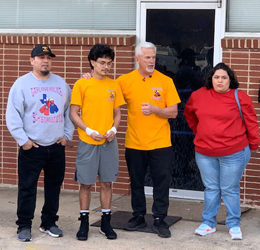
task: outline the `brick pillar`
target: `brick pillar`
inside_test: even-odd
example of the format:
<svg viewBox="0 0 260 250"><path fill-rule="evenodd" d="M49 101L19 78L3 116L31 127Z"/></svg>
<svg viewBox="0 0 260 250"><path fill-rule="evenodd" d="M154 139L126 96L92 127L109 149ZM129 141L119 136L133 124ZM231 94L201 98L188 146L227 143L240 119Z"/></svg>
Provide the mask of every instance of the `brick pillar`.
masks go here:
<svg viewBox="0 0 260 250"><path fill-rule="evenodd" d="M258 102L258 92L260 85L260 38L223 38L222 41L223 57L223 61L231 67L236 73L240 86L239 88L246 92L250 96L253 101L256 112L258 118L258 122L260 122L260 105ZM256 206L260 206L260 152L256 153L252 153L251 159L245 171L241 184L241 199L242 203L251 205Z"/></svg>

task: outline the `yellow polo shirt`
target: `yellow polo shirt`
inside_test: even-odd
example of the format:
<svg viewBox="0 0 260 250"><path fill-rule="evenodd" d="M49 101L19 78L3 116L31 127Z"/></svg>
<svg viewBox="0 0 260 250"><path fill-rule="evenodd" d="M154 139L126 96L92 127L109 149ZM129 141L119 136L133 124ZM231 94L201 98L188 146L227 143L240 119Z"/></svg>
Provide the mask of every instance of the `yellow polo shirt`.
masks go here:
<svg viewBox="0 0 260 250"><path fill-rule="evenodd" d="M125 102L120 88L117 82L107 77L105 80L98 80L94 78L86 79L82 78L77 81L74 86L72 92L71 101L70 105L76 105L80 106L81 112L81 117L82 121L86 124L86 126L99 132L100 134L105 135L108 130L113 126L114 122L114 115L113 110L121 105L125 104ZM95 145L99 145L105 143L105 139L98 141L93 140L90 136L88 136L84 130L78 128L79 138L86 143Z"/></svg>
<svg viewBox="0 0 260 250"><path fill-rule="evenodd" d="M171 106L181 102L172 79L156 70L155 70L150 78L144 78L137 69L129 73L121 76L117 80L120 86L127 104L128 111L127 124L127 128L125 144L127 148L142 150L150 150L167 147L171 146L171 133L168 119L157 116L159 115L152 114L148 116L143 115L141 108L141 103L148 102L153 105L163 108Z"/></svg>

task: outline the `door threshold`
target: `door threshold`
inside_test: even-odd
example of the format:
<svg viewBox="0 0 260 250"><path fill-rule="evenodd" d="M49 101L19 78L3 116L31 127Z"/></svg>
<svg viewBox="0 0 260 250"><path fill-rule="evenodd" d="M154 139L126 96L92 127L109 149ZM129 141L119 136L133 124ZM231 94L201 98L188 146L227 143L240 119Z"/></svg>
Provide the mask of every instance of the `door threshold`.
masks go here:
<svg viewBox="0 0 260 250"><path fill-rule="evenodd" d="M202 191L185 190L179 189L174 189L170 188L169 193L169 197L172 198L188 199L191 200L198 200L203 201L204 199L204 192ZM153 187L147 186L145 186L145 194L148 195L153 195Z"/></svg>

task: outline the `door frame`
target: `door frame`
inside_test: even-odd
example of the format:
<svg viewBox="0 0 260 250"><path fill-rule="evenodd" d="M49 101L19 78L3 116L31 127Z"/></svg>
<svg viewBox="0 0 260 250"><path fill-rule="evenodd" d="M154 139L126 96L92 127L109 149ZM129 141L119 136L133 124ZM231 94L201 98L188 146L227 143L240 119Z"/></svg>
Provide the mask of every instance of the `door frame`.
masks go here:
<svg viewBox="0 0 260 250"><path fill-rule="evenodd" d="M147 9L211 9L215 9L215 16L214 49L214 55L213 64L216 65L217 63L222 61L222 56L221 39L224 38L226 18L226 0L167 0L137 0L136 30L137 42L146 40L146 14Z"/></svg>
<svg viewBox="0 0 260 250"><path fill-rule="evenodd" d="M226 0L165 0L137 0L137 11L136 30L137 42L146 40L146 17L147 9L204 9L215 10L215 16L214 39L214 51L213 64L216 65L217 63L222 61L222 55L221 40L224 36L225 31L226 15ZM203 191L199 191L176 189L171 188L169 193L169 197L189 199L202 200L204 199ZM145 186L145 195L153 195L153 188L149 186Z"/></svg>

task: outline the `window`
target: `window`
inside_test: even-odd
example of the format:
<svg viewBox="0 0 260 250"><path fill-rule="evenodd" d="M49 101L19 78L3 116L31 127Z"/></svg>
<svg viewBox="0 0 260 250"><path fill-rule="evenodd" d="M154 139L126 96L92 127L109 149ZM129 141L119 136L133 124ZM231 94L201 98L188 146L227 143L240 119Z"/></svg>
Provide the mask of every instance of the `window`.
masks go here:
<svg viewBox="0 0 260 250"><path fill-rule="evenodd" d="M226 31L229 32L260 32L260 1L258 0L228 0L227 11L227 24Z"/></svg>
<svg viewBox="0 0 260 250"><path fill-rule="evenodd" d="M43 1L27 0L1 0L0 17L0 29L61 29L94 30L135 30L136 26L136 0L47 0Z"/></svg>

